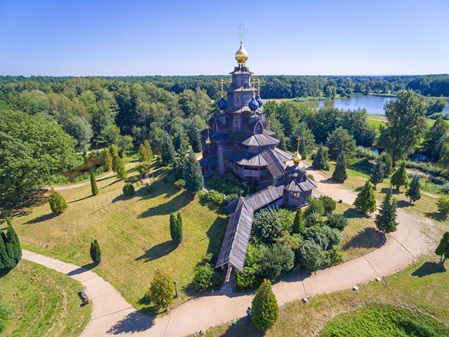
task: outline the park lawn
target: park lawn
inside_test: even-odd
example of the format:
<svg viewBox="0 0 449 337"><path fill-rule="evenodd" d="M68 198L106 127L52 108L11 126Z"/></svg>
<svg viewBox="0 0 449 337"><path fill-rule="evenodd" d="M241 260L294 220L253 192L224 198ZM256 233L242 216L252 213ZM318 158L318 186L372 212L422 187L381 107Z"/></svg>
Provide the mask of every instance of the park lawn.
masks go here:
<svg viewBox="0 0 449 337"><path fill-rule="evenodd" d="M124 183L113 176L98 178L98 186L100 193L96 196L91 196L90 184L73 189L68 189L60 191L69 204L67 211L58 216L52 216L48 203L34 208L28 215L15 219L13 223L24 248L82 266L92 267L89 252L90 243L94 238L98 239L102 252L102 263L93 270L109 282L137 309L152 312L143 300L154 274L155 270L159 268L173 276L179 287L180 295L173 305L178 304L192 295L191 283L193 276L193 269L206 253L218 253L227 223L225 215L201 205L196 198L192 198L172 183L163 183L161 170L153 167L154 189L147 197L139 181L135 184L136 192L133 196L125 197L122 192ZM169 213L180 211L183 218L184 241L178 248L172 243L169 231ZM131 169L127 181L136 181L137 173Z"/></svg>
<svg viewBox="0 0 449 337"><path fill-rule="evenodd" d="M65 275L31 262L22 260L17 267L7 274L0 274L0 302L13 311L6 323L5 330L0 333L1 336L19 336L23 337L48 336L78 336L89 322L92 305L81 306L81 300L77 293L81 288L81 284Z"/></svg>
<svg viewBox="0 0 449 337"><path fill-rule="evenodd" d="M438 259L434 256L420 258L421 259L407 268L397 273L384 278L381 282L371 282L367 284L360 285L357 293L351 290L341 291L325 295L320 295L310 298L309 304L305 304L301 301L295 301L282 306L279 313L279 318L272 329L268 330L265 334L258 332L252 324L245 318L238 320L237 324L226 323L213 328L206 332L206 337L229 336L237 337L268 336L317 336L325 324L338 315L362 308L373 303L388 304L408 308L414 312L429 315L437 319L449 329L449 308L447 304L449 300L449 282L447 282L448 272L441 264L433 262Z"/></svg>

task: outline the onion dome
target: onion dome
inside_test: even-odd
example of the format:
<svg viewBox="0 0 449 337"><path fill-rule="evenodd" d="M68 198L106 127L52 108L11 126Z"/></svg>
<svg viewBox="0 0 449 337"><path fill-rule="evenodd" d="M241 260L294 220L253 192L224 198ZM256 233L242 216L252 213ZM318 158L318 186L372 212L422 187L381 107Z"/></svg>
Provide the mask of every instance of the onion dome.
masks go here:
<svg viewBox="0 0 449 337"><path fill-rule="evenodd" d="M208 136L205 142L206 145L210 145L211 143L210 137L209 134L209 129L207 129L207 132Z"/></svg>
<svg viewBox="0 0 449 337"><path fill-rule="evenodd" d="M299 164L302 159L301 154L300 156L299 151L296 151L296 152L293 158L294 163Z"/></svg>
<svg viewBox="0 0 449 337"><path fill-rule="evenodd" d="M251 111L256 111L259 107L259 105L255 98L253 97L248 104L249 107Z"/></svg>
<svg viewBox="0 0 449 337"><path fill-rule="evenodd" d="M222 97L221 97L219 101L218 100L217 104L220 110L224 110L226 109L228 105L226 100Z"/></svg>
<svg viewBox="0 0 449 337"><path fill-rule="evenodd" d="M239 64L243 64L247 61L248 57L248 53L247 52L243 46L243 43L241 42L239 50L236 52L235 57L235 58Z"/></svg>
<svg viewBox="0 0 449 337"><path fill-rule="evenodd" d="M263 101L259 95L257 95L256 98L256 100L259 105L259 107L262 107L263 103L264 105Z"/></svg>

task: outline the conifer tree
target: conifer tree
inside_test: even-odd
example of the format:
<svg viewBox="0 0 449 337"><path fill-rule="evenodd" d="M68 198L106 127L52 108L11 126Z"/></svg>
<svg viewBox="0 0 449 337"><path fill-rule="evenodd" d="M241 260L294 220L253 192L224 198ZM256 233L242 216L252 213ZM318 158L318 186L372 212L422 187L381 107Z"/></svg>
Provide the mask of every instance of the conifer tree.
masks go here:
<svg viewBox="0 0 449 337"><path fill-rule="evenodd" d="M304 221L301 208L298 208L297 212L296 212L293 224L292 233L295 234L303 234L305 230Z"/></svg>
<svg viewBox="0 0 449 337"><path fill-rule="evenodd" d="M170 227L170 233L172 240L173 241L178 244L180 243L179 238L179 234L177 218L176 218L175 214L171 213L170 216L170 223L169 221Z"/></svg>
<svg viewBox="0 0 449 337"><path fill-rule="evenodd" d="M112 158L112 168L113 172L118 172L119 168L122 164L122 160L119 155L118 153L115 153Z"/></svg>
<svg viewBox="0 0 449 337"><path fill-rule="evenodd" d="M188 156L184 162L184 170L183 168L184 173L185 187L188 192L193 194L203 189L203 178L200 165L196 158L195 153L191 150Z"/></svg>
<svg viewBox="0 0 449 337"><path fill-rule="evenodd" d="M275 323L278 318L279 314L279 307L275 296L272 290L270 281L265 279L260 286L257 291L252 302L252 312L251 319L256 328L261 331L265 331L272 327Z"/></svg>
<svg viewBox="0 0 449 337"><path fill-rule="evenodd" d="M406 188L408 187L408 180L405 166L405 162L402 162L400 167L392 176L390 181L392 186L396 187L396 188L398 192L400 191L400 187L403 186Z"/></svg>
<svg viewBox="0 0 449 337"><path fill-rule="evenodd" d="M385 168L384 166L384 171L385 177L389 177L393 172L393 164L391 155L388 153L384 153L382 156L384 162Z"/></svg>
<svg viewBox="0 0 449 337"><path fill-rule="evenodd" d="M10 258L8 253L6 249L6 245L5 243L7 239L6 240L6 235L0 229L0 270L4 270L11 269L14 265L13 261Z"/></svg>
<svg viewBox="0 0 449 337"><path fill-rule="evenodd" d="M53 189L51 190L49 201L50 207L53 213L58 214L60 214L64 212L68 207L68 205L64 198L58 192Z"/></svg>
<svg viewBox="0 0 449 337"><path fill-rule="evenodd" d="M202 150L201 136L200 133L196 127L192 124L191 124L188 129L188 135L189 139L192 149L195 153L201 152Z"/></svg>
<svg viewBox="0 0 449 337"><path fill-rule="evenodd" d="M108 172L112 170L113 159L108 149L104 149L102 152L102 166L104 170Z"/></svg>
<svg viewBox="0 0 449 337"><path fill-rule="evenodd" d="M302 159L306 159L308 155L308 151L307 150L305 137L303 137L301 136L299 144L299 146L298 150L302 157Z"/></svg>
<svg viewBox="0 0 449 337"><path fill-rule="evenodd" d="M406 196L409 197L411 203L413 203L421 198L420 185L420 175L416 174L415 174L412 179L408 190L406 192Z"/></svg>
<svg viewBox="0 0 449 337"><path fill-rule="evenodd" d="M435 254L439 256L440 256L440 263L444 263L447 258L448 258L449 252L449 232L445 232L438 246L435 251Z"/></svg>
<svg viewBox="0 0 449 337"><path fill-rule="evenodd" d="M385 176L384 167L385 166L383 162L381 157L378 157L372 169L370 179L373 185L374 189L376 188L377 184L383 182Z"/></svg>
<svg viewBox="0 0 449 337"><path fill-rule="evenodd" d="M320 146L314 159L312 163L312 167L315 169L324 170L329 170L330 166L328 157L327 148L324 148L321 143Z"/></svg>
<svg viewBox="0 0 449 337"><path fill-rule="evenodd" d="M449 213L449 198L447 197L440 197L437 201L437 205L439 213L443 214L446 218Z"/></svg>
<svg viewBox="0 0 449 337"><path fill-rule="evenodd" d="M180 212L178 212L176 221L177 233L178 239L178 243L182 243L183 239L183 226L182 217Z"/></svg>
<svg viewBox="0 0 449 337"><path fill-rule="evenodd" d="M9 218L6 218L7 226L6 233L0 230L0 270L6 270L14 268L22 258L22 251L19 239L12 226L11 222Z"/></svg>
<svg viewBox="0 0 449 337"><path fill-rule="evenodd" d="M348 177L346 170L346 162L345 153L343 150L339 155L337 159L336 166L334 171L332 177L337 183L343 183Z"/></svg>
<svg viewBox="0 0 449 337"><path fill-rule="evenodd" d="M161 148L161 156L162 166L166 166L174 164L175 160L175 153L173 144L171 139L168 133L166 131L164 134L162 143Z"/></svg>
<svg viewBox="0 0 449 337"><path fill-rule="evenodd" d="M371 213L375 211L376 209L376 202L371 182L368 180L365 184L363 188L358 195L354 203L355 208L360 212L365 213Z"/></svg>
<svg viewBox="0 0 449 337"><path fill-rule="evenodd" d="M115 144L111 144L110 146L109 144L108 150L112 158L113 157L117 154L117 155L119 154L119 150L117 146Z"/></svg>
<svg viewBox="0 0 449 337"><path fill-rule="evenodd" d="M397 214L396 213L396 202L395 198L392 198L392 193L391 189L389 189L382 204L378 214L377 213L375 222L378 229L384 233L388 233L396 231L397 224L396 219Z"/></svg>
<svg viewBox="0 0 449 337"><path fill-rule="evenodd" d="M92 195L98 195L99 191L98 189L96 180L95 175L93 171L91 171L90 175L91 189Z"/></svg>
<svg viewBox="0 0 449 337"><path fill-rule="evenodd" d="M124 163L120 158L119 166L117 168L117 178L121 179L125 179L127 177L127 173L126 168Z"/></svg>
<svg viewBox="0 0 449 337"><path fill-rule="evenodd" d="M9 257L14 260L15 260L16 265L22 258L22 249L20 243L20 241L12 225L11 221L8 217L7 220L7 235L8 241L11 245L12 246L13 254Z"/></svg>
<svg viewBox="0 0 449 337"><path fill-rule="evenodd" d="M172 278L167 274L163 272L159 269L157 269L153 280L151 283L148 294L150 301L158 308L166 308L172 303L174 296L174 283Z"/></svg>
<svg viewBox="0 0 449 337"><path fill-rule="evenodd" d="M148 162L148 158L147 153L145 147L143 143L142 142L139 146L139 161L142 162Z"/></svg>
<svg viewBox="0 0 449 337"><path fill-rule="evenodd" d="M97 239L95 239L91 242L90 251L90 255L92 260L95 264L99 264L101 261L101 250L98 242Z"/></svg>

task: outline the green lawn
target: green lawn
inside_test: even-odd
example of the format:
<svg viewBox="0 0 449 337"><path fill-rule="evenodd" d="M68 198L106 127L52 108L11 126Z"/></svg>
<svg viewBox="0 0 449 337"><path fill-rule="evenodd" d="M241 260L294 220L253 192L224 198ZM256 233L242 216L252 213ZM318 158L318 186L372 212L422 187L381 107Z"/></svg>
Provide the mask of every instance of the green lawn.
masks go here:
<svg viewBox="0 0 449 337"><path fill-rule="evenodd" d="M135 183L136 194L130 197L123 196L122 190L124 183L114 177L98 178L98 186L100 193L96 196L91 196L90 185L61 191L69 204L68 211L58 216L52 216L48 203L34 208L28 215L15 219L13 223L24 247L31 250L82 266L91 264L89 252L90 243L94 238L98 239L102 252L102 263L93 270L108 281L131 303L138 309L146 309L147 305L142 300L148 288L156 269L160 268L172 275L179 285L180 295L175 305L192 295L191 283L195 264L208 252L215 253L219 251L227 222L226 216L204 206L171 183L164 183L160 178L162 174L161 169L152 171L155 181L155 190L146 196L140 182ZM178 211L182 213L183 221L184 241L178 248L172 243L169 232L169 213ZM137 173L131 170L129 180L135 180Z"/></svg>
<svg viewBox="0 0 449 337"><path fill-rule="evenodd" d="M10 317L5 322L5 329L0 335L7 336L33 337L38 336L78 336L89 322L92 305L80 306L81 300L77 293L82 288L80 283L60 273L27 261L21 261L17 267L5 275L0 275L0 304L11 312ZM0 317L0 327L2 322Z"/></svg>

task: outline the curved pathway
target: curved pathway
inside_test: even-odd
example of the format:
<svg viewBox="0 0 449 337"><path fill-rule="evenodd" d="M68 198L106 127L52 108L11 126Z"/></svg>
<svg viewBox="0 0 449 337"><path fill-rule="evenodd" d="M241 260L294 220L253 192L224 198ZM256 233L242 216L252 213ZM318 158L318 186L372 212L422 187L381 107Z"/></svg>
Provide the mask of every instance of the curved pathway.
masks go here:
<svg viewBox="0 0 449 337"><path fill-rule="evenodd" d="M79 267L24 250L24 258L64 273L82 283L86 288L86 292L92 300L93 308L91 320L81 335L82 337L120 335L170 337L184 336L244 316L247 307L251 305L253 292L229 296L213 293L186 302L170 311L168 315L154 319L139 313L126 302L123 298L110 284L94 273ZM275 284L273 289L280 305L305 297L347 289L359 284L371 281L378 277L386 276L406 267L416 260L416 256L429 252L435 228L431 220L415 218L398 208L398 230L390 236L382 247L363 256L336 266L318 271L315 275L304 274L295 276ZM310 170L318 184L318 191L351 205L356 198L356 193L331 182L319 172Z"/></svg>

